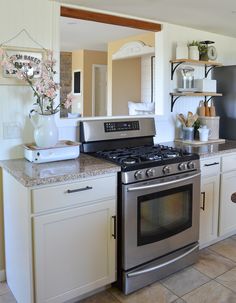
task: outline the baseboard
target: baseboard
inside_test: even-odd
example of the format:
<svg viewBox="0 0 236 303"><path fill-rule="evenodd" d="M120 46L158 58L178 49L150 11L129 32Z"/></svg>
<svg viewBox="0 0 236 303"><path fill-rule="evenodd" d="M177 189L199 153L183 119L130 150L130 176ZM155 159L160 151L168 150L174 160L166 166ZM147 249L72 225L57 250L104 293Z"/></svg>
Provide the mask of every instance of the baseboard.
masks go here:
<svg viewBox="0 0 236 303"><path fill-rule="evenodd" d="M0 282L2 282L6 280L6 277L5 270L0 270Z"/></svg>

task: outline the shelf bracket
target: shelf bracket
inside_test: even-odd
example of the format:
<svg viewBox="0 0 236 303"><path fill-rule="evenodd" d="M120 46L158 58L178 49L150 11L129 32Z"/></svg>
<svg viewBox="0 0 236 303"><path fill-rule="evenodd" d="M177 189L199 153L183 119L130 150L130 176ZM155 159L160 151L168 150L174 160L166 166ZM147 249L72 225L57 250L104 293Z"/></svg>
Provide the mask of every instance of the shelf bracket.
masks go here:
<svg viewBox="0 0 236 303"><path fill-rule="evenodd" d="M174 97L176 96L171 95L171 112L173 112L173 108L175 103L181 96Z"/></svg>
<svg viewBox="0 0 236 303"><path fill-rule="evenodd" d="M183 62L175 63L171 62L171 80L173 80L173 77L176 70L178 66L186 62L184 62L183 60Z"/></svg>
<svg viewBox="0 0 236 303"><path fill-rule="evenodd" d="M205 63L205 77L206 79L210 71L216 67L217 66L207 66Z"/></svg>
<svg viewBox="0 0 236 303"><path fill-rule="evenodd" d="M209 103L208 102L215 96L210 96L210 97L205 96L205 102Z"/></svg>

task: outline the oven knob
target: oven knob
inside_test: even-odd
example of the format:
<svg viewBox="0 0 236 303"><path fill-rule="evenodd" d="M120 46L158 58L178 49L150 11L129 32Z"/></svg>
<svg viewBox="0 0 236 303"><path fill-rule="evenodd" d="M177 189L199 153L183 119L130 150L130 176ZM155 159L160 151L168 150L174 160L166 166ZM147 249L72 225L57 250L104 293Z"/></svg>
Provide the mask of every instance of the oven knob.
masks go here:
<svg viewBox="0 0 236 303"><path fill-rule="evenodd" d="M146 171L146 175L149 177L154 177L155 173L155 170L151 168Z"/></svg>
<svg viewBox="0 0 236 303"><path fill-rule="evenodd" d="M195 163L192 161L190 161L190 163L189 161L187 165L188 169L194 169L195 167Z"/></svg>
<svg viewBox="0 0 236 303"><path fill-rule="evenodd" d="M164 166L163 169L163 173L165 174L169 174L171 170L169 166Z"/></svg>
<svg viewBox="0 0 236 303"><path fill-rule="evenodd" d="M180 163L178 167L179 170L182 171L187 169L187 164L185 163Z"/></svg>
<svg viewBox="0 0 236 303"><path fill-rule="evenodd" d="M135 179L140 180L144 177L143 176L141 169L140 171L136 171L134 174Z"/></svg>

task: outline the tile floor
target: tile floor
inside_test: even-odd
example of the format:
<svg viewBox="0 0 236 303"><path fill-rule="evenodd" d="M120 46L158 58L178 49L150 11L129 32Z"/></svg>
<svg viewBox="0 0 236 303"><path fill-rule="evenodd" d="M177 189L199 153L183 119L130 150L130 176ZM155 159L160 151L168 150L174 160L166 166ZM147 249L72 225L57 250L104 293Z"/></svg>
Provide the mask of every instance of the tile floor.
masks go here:
<svg viewBox="0 0 236 303"><path fill-rule="evenodd" d="M123 295L118 289L111 288L79 302L82 303L236 303L236 235L229 238L200 251L199 261L195 264L164 279L142 289L128 296ZM11 303L16 302L13 296L5 283L0 283L0 303Z"/></svg>

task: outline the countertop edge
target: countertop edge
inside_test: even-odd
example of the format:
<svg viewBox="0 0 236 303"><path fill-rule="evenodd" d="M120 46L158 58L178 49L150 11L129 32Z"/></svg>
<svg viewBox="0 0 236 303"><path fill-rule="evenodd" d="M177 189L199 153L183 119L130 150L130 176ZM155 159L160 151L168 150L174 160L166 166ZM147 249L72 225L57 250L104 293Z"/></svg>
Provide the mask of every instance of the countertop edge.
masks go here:
<svg viewBox="0 0 236 303"><path fill-rule="evenodd" d="M117 173L122 169L118 166L109 162L86 155L84 156L80 164L80 158L76 159L77 162L72 162L72 164L78 164L78 171L76 165L73 171L66 173L66 172L61 174L43 177L40 176L40 164L35 164L28 161L24 159L20 159L4 160L0 161L0 167L7 172L16 179L19 183L28 188L40 186L54 185L59 184L64 182L79 181L88 178L100 176L104 176L107 174L113 174ZM71 165L70 160L47 163L47 166L42 168L50 171L50 167L54 165ZM31 169L36 176L30 176L26 174L27 167ZM86 159L89 162L86 165ZM39 174L39 176L36 175Z"/></svg>

